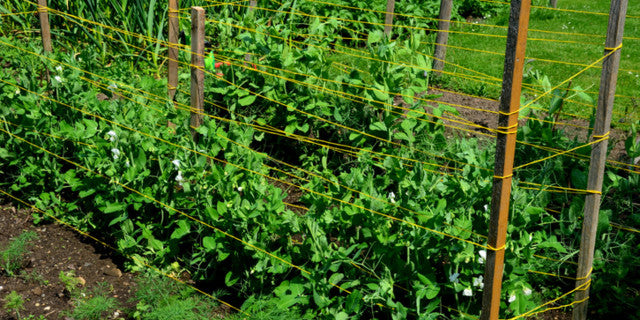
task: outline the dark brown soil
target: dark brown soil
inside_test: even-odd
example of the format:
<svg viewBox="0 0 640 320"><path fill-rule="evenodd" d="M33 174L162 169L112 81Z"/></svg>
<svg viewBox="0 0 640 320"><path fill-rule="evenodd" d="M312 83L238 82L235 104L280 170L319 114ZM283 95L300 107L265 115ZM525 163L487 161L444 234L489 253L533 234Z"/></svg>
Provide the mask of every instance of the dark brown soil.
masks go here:
<svg viewBox="0 0 640 320"><path fill-rule="evenodd" d="M24 309L20 313L23 318L30 315L43 316L47 319L65 319L72 308L73 302L71 296L59 278L59 273L73 271L80 282L85 282L77 289L88 294L101 283L107 283L109 295L117 299L122 307L116 314L105 315L104 319L115 319L123 317L125 309L132 307L130 300L135 285L132 274L122 272L112 259L108 251L98 246L92 240L81 237L79 233L57 224L43 224L34 226L29 210L16 210L10 203L0 207L0 249L4 249L9 240L26 231L35 231L39 237L28 247L30 252L25 257L23 267L17 276L9 276L3 271L0 277L0 296L4 306L4 299L10 292L15 291L22 296ZM3 307L0 311L0 319L17 319L15 314L9 314Z"/></svg>
<svg viewBox="0 0 640 320"><path fill-rule="evenodd" d="M485 110L498 111L499 107L499 102L495 100L475 97L448 91L440 90L436 88L431 88L427 93L431 95L442 95L436 100L455 107L458 111L459 117L479 126L495 129L497 127L498 115L494 113L482 111ZM611 132L609 142L611 150L608 159L616 161L621 161L625 162L629 160L626 156L624 142L628 134L622 130L612 129ZM589 124L586 120L580 119L561 120L556 128L563 131L565 135L572 139L576 137L580 140L586 143L588 131L571 125L576 125L588 128ZM466 125L449 121L448 124L454 125L460 127L473 131L477 131L485 133L489 133L489 131L470 125ZM482 137L482 135L465 132L464 136L477 136ZM526 119L521 119L518 125L525 125ZM429 103L433 106L437 105L434 103ZM462 106L471 107L466 108Z"/></svg>

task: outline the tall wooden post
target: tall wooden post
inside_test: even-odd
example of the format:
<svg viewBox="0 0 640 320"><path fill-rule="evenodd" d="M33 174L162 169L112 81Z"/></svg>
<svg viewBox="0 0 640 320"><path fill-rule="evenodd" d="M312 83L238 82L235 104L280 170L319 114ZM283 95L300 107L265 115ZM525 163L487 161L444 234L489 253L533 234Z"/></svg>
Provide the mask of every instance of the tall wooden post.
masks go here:
<svg viewBox="0 0 640 320"><path fill-rule="evenodd" d="M257 0L250 0L249 5L248 12L250 13L254 11L256 6L257 6ZM250 65L246 62L252 63L251 62L252 58L251 54L247 53L245 53L245 61L244 66L247 67Z"/></svg>
<svg viewBox="0 0 640 320"><path fill-rule="evenodd" d="M441 0L440 11L439 16L438 33L436 39L436 43L434 55L433 68L434 71L441 71L443 70L446 57L446 48L448 41L448 39L452 7L452 0ZM437 76L437 73L433 74Z"/></svg>
<svg viewBox="0 0 640 320"><path fill-rule="evenodd" d="M172 101L174 98L178 83L178 58L179 29L179 20L178 11L179 7L178 0L169 0L169 8L168 15L169 19L168 24L168 40L169 44L168 53L168 96Z"/></svg>
<svg viewBox="0 0 640 320"><path fill-rule="evenodd" d="M550 0L550 2L549 6L553 8L557 8L557 0Z"/></svg>
<svg viewBox="0 0 640 320"><path fill-rule="evenodd" d="M38 0L38 9L40 22L42 42L43 42L43 47L45 52L52 52L51 38L50 29L47 6L47 0Z"/></svg>
<svg viewBox="0 0 640 320"><path fill-rule="evenodd" d="M205 10L201 7L191 7L191 14L192 25L191 30L191 115L190 124L194 140L197 140L197 133L195 129L199 127L202 123L202 118L204 102L204 44L205 22Z"/></svg>
<svg viewBox="0 0 640 320"><path fill-rule="evenodd" d="M594 124L593 139L602 140L593 145L591 155L587 189L591 191L585 198L584 217L583 224L576 285L580 290L576 292L575 301L582 301L573 308L573 320L583 320L587 318L587 300L589 296L589 283L591 275L597 232L602 186L610 126L614 97L621 54L620 50L622 43L625 17L627 10L628 0L612 0L611 3L607 35L604 54L611 54L603 61L596 119Z"/></svg>
<svg viewBox="0 0 640 320"><path fill-rule="evenodd" d="M499 113L496 154L491 211L488 239L488 246L493 250L487 250L487 256L485 267L483 299L481 319L498 319L499 315L501 290L504 265L504 259L513 167L521 92L522 79L529 19L531 0L512 0L505 58L502 90Z"/></svg>
<svg viewBox="0 0 640 320"><path fill-rule="evenodd" d="M387 0L386 14L385 17L385 25L384 32L387 37L391 37L390 36L392 30L394 13L395 5L395 0Z"/></svg>

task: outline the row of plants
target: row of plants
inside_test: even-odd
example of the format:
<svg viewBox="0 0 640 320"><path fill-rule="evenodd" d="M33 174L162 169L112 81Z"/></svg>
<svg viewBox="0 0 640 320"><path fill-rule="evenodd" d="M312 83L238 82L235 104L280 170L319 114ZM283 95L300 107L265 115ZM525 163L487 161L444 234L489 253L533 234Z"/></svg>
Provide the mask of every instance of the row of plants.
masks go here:
<svg viewBox="0 0 640 320"><path fill-rule="evenodd" d="M234 62L221 77L207 76L206 97L227 109L210 107L205 111L219 119L206 118L197 142L192 141L187 113L164 99L166 83L146 74L134 75L127 59L114 59L107 68L93 48L54 53L49 60L25 52L38 51L36 42L2 38L7 66L1 95L4 132L2 136L2 184L50 212L90 232L104 235L124 252L155 265L185 270L205 288L227 287L250 308L253 302L266 300L284 310L291 309L306 317L432 317L458 315L442 306L452 306L467 313L478 314L486 249L392 220L388 216L482 244L485 240L469 231L487 230L494 147L491 141L460 137L448 131L438 116L455 110L442 106L425 114L424 103L414 97L427 87L430 61L416 53L425 34L415 33L406 40L390 42L378 31L370 34L357 67L345 72L331 65L346 55L327 51L338 28L329 22L311 21L321 40L306 39L294 45L263 35L270 34L286 38L295 32L289 26L263 23L259 19L242 25L258 28L264 34L236 33L231 25L211 25L209 33L222 35L216 53ZM570 208L557 207L568 200L545 192L534 192L515 187L503 299L505 315L520 314L572 287L572 283L559 284L556 278L541 280L527 270L555 270L561 263L534 258L534 254L556 257L575 255L581 201L572 201ZM565 185L568 165L579 166L559 158L519 174L528 181ZM522 139L561 148L574 144L556 133L544 134L546 123L533 120L521 132ZM357 153L344 156L332 148L300 142L316 139L348 145ZM637 186L637 176L622 177L611 171L607 184ZM542 156L542 152L520 146L518 157L522 162ZM247 51L255 54L255 70L244 69L239 62ZM18 136L91 170L80 168L38 148L27 146ZM403 92L405 110L393 110L394 96L388 92ZM619 249L632 250L633 240L607 253L610 260ZM302 197L292 199L292 184L302 185ZM262 131L267 124L282 131L279 137ZM189 95L178 93L178 106L188 105ZM298 166L295 170L273 161L274 157ZM287 199L305 207L304 212L282 202ZM564 218L548 213L545 208L559 209ZM90 70L107 79L97 78L81 70ZM207 225L242 239L237 241ZM441 170L426 162L450 166ZM44 67L52 72L47 82ZM131 86L148 93L132 92ZM303 268L302 272L282 260ZM539 175L552 169L553 175ZM570 276L574 270L562 268Z"/></svg>

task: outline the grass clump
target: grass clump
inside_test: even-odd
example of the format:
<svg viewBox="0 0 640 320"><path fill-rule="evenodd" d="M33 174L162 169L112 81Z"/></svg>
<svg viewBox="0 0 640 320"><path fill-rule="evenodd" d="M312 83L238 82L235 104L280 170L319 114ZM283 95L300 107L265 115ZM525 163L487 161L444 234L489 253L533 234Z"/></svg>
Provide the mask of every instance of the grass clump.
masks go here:
<svg viewBox="0 0 640 320"><path fill-rule="evenodd" d="M119 309L119 304L117 300L109 295L114 289L106 282L104 283L100 283L91 291L87 293L82 292L75 297L74 300L75 307L71 315L72 319L83 320L96 320L109 318Z"/></svg>
<svg viewBox="0 0 640 320"><path fill-rule="evenodd" d="M217 303L199 295L194 295L195 291L188 287L182 285L165 277L159 277L149 274L145 274L138 277L137 282L138 288L135 295L137 303L136 310L132 316L136 319L161 320L178 319L208 319L217 318L220 316L215 313L215 309L218 305Z"/></svg>
<svg viewBox="0 0 640 320"><path fill-rule="evenodd" d="M29 253L28 248L33 240L37 239L37 234L33 231L26 231L11 240L4 250L0 252L0 263L3 269L3 272L10 276L14 276L18 270L24 266L24 261L25 255Z"/></svg>

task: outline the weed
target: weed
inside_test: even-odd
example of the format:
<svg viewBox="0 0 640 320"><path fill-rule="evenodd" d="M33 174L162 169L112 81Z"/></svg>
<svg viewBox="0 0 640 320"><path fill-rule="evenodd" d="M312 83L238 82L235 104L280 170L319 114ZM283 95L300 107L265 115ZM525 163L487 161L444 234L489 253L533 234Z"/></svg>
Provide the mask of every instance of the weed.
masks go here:
<svg viewBox="0 0 640 320"><path fill-rule="evenodd" d="M0 261L3 268L4 272L11 276L15 275L18 270L24 266L24 256L29 252L27 248L31 243L31 241L37 239L37 234L32 231L26 231L11 240L5 249L0 254Z"/></svg>
<svg viewBox="0 0 640 320"><path fill-rule="evenodd" d="M78 291L79 287L84 284L85 280L80 277L76 277L75 272L72 270L66 272L60 271L59 275L59 279L64 285L66 290L71 296L75 296Z"/></svg>
<svg viewBox="0 0 640 320"><path fill-rule="evenodd" d="M21 278L26 282L41 285L47 286L50 282L44 278L42 274L34 270L30 272L22 271L19 276Z"/></svg>
<svg viewBox="0 0 640 320"><path fill-rule="evenodd" d="M112 314L118 308L118 304L115 298L102 295L98 295L89 298L76 300L76 305L72 313L72 317L75 319L83 319L94 320L103 319Z"/></svg>
<svg viewBox="0 0 640 320"><path fill-rule="evenodd" d="M24 300L22 296L15 291L12 291L5 297L4 302L5 300L4 308L9 312L14 312L19 320L20 318L21 320L20 311L24 308L23 303L24 305Z"/></svg>

